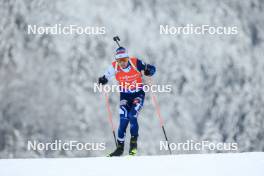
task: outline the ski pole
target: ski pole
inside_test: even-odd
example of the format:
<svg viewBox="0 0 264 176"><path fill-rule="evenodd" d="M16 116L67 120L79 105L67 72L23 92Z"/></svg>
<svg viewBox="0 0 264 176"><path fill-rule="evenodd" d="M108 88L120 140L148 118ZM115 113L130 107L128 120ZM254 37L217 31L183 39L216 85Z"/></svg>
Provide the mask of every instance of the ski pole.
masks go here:
<svg viewBox="0 0 264 176"><path fill-rule="evenodd" d="M172 154L169 144L169 143L165 129L164 122L160 112L160 108L156 97L154 93L151 91L152 102L154 107L156 110L157 116L159 119L160 125L162 129L165 139L167 143L167 144L170 154ZM147 77L149 78L149 82L150 86L152 85L152 81L151 77Z"/></svg>
<svg viewBox="0 0 264 176"><path fill-rule="evenodd" d="M120 41L120 38L117 36L115 36L114 38L113 36L113 39L117 44L120 48L120 45L118 41Z"/></svg>
<svg viewBox="0 0 264 176"><path fill-rule="evenodd" d="M115 129L112 119L112 113L110 107L108 94L104 91L105 101L106 99L106 104L108 115L108 120L111 126L112 131L116 147L117 147L117 142L115 133Z"/></svg>

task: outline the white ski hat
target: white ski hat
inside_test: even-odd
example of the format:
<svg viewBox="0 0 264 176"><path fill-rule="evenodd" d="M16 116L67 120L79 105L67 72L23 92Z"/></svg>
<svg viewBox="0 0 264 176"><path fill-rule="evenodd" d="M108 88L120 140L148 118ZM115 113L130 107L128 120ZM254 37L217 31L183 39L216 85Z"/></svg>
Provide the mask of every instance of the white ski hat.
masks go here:
<svg viewBox="0 0 264 176"><path fill-rule="evenodd" d="M116 59L124 58L128 58L129 56L125 48L123 47L119 47L116 51L115 59L118 60Z"/></svg>

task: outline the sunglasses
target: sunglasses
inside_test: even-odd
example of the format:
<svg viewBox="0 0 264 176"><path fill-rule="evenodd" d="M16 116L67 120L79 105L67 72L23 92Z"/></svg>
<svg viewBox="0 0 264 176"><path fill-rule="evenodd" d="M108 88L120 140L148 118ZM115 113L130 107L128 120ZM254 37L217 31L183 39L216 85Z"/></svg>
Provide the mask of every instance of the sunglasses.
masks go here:
<svg viewBox="0 0 264 176"><path fill-rule="evenodd" d="M128 60L128 58L121 58L116 60L118 61L116 62L120 62L118 63L123 62L127 62Z"/></svg>

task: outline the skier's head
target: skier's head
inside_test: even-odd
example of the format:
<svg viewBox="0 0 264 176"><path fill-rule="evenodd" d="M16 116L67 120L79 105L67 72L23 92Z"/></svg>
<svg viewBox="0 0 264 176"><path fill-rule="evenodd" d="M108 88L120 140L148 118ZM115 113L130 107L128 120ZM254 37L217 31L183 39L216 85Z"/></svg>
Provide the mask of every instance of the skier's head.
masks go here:
<svg viewBox="0 0 264 176"><path fill-rule="evenodd" d="M129 56L125 48L124 47L120 47L116 49L116 53L115 58L118 63L119 63L120 67L125 68L127 67L128 63Z"/></svg>

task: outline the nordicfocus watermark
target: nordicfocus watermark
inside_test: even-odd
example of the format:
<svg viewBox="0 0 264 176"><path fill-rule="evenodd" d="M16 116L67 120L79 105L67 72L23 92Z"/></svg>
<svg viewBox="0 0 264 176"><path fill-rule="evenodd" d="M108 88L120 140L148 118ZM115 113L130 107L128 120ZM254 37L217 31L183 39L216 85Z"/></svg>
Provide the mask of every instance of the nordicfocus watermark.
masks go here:
<svg viewBox="0 0 264 176"><path fill-rule="evenodd" d="M32 150L39 151L50 150L59 151L63 150L68 151L73 150L77 150L79 151L84 150L101 151L106 149L105 144L106 143L96 143L92 142L88 143L83 143L76 141L67 141L57 140L50 142L40 142L33 140L35 141L28 141L27 144L27 150Z"/></svg>
<svg viewBox="0 0 264 176"><path fill-rule="evenodd" d="M99 93L105 92L109 93L110 92L114 93L115 92L137 92L141 90L142 90L145 92L153 92L164 93L168 93L172 91L172 85L167 84L165 85L154 85L156 84L150 85L143 85L142 83L138 83L131 85L127 83L126 83L123 85L101 85L103 84L98 85L97 83L94 83L94 92L101 92Z"/></svg>
<svg viewBox="0 0 264 176"><path fill-rule="evenodd" d="M71 25L53 24L55 25L47 26L29 25L27 27L27 34L29 35L33 34L34 35L41 35L45 34L58 35L75 35L73 34L82 35L101 35L106 34L106 27L102 26L85 26Z"/></svg>
<svg viewBox="0 0 264 176"><path fill-rule="evenodd" d="M237 35L238 33L238 27L236 26L215 26L204 24L206 25L196 26L192 24L188 24L185 26L176 26L164 25L160 25L159 31L161 35L193 35L191 34L199 35L203 35L207 34L214 35Z"/></svg>
<svg viewBox="0 0 264 176"><path fill-rule="evenodd" d="M160 150L169 150L169 147L173 151L213 151L238 151L238 144L236 143L228 143L218 142L202 141L199 142L191 140L187 140L186 142L173 143L169 143L169 145L167 141L160 141Z"/></svg>

